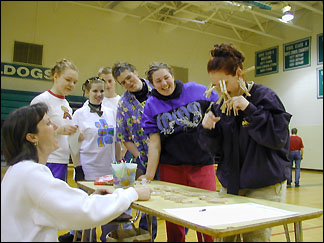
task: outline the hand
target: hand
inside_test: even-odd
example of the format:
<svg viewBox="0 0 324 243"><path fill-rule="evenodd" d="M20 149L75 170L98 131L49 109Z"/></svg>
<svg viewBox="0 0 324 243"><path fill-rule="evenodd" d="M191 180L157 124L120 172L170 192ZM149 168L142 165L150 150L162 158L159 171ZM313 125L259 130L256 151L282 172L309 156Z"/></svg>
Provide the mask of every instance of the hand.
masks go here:
<svg viewBox="0 0 324 243"><path fill-rule="evenodd" d="M63 135L71 135L75 133L77 131L78 127L76 126L69 125L65 125L58 128L60 129L57 129L57 133Z"/></svg>
<svg viewBox="0 0 324 243"><path fill-rule="evenodd" d="M220 117L216 117L212 111L208 111L210 112L206 113L203 119L202 124L203 128L212 130L211 129L215 128L216 123L221 119Z"/></svg>
<svg viewBox="0 0 324 243"><path fill-rule="evenodd" d="M84 134L81 132L78 138L78 142L80 142L81 143L85 138Z"/></svg>
<svg viewBox="0 0 324 243"><path fill-rule="evenodd" d="M242 96L235 96L231 98L227 101L229 106L234 109L236 110L240 110L244 111L247 107L249 105L249 101L241 95Z"/></svg>
<svg viewBox="0 0 324 243"><path fill-rule="evenodd" d="M148 179L148 176L145 174L140 176L136 179L139 181L141 181L145 180L149 182L153 179Z"/></svg>
<svg viewBox="0 0 324 243"><path fill-rule="evenodd" d="M81 181L84 180L85 176L83 171L82 166L77 166L73 169L75 170L75 175L74 179L77 183L77 181Z"/></svg>
<svg viewBox="0 0 324 243"><path fill-rule="evenodd" d="M112 192L107 189L99 188L100 189L96 189L93 193L94 194L104 195L107 194L111 194Z"/></svg>
<svg viewBox="0 0 324 243"><path fill-rule="evenodd" d="M151 189L149 187L145 186L140 186L138 187L134 187L134 188L136 191L138 195L138 200L142 201L146 201L150 199L151 193Z"/></svg>

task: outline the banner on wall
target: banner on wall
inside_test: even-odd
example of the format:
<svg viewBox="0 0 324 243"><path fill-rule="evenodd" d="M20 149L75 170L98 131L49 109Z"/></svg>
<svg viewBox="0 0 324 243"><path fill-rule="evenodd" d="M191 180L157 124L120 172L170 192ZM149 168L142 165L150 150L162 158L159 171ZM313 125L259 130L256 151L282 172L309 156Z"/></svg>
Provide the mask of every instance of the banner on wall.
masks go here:
<svg viewBox="0 0 324 243"><path fill-rule="evenodd" d="M320 65L318 64L323 64L323 33L319 34L317 36L317 64Z"/></svg>
<svg viewBox="0 0 324 243"><path fill-rule="evenodd" d="M284 66L283 70L286 71L299 68L306 67L311 65L310 61L311 59L311 50L310 45L311 41L311 37L308 37L303 39L292 42L285 44L283 44L283 56Z"/></svg>
<svg viewBox="0 0 324 243"><path fill-rule="evenodd" d="M259 51L255 53L255 76L267 75L268 74L277 73L278 71L278 46L264 50Z"/></svg>
<svg viewBox="0 0 324 243"><path fill-rule="evenodd" d="M1 62L1 76L13 77L17 78L30 79L39 80L52 81L53 79L51 76L51 72L50 68L46 68L42 67L19 64L7 63Z"/></svg>
<svg viewBox="0 0 324 243"><path fill-rule="evenodd" d="M317 68L317 89L318 87L317 92L317 97L318 99L323 98L323 68Z"/></svg>

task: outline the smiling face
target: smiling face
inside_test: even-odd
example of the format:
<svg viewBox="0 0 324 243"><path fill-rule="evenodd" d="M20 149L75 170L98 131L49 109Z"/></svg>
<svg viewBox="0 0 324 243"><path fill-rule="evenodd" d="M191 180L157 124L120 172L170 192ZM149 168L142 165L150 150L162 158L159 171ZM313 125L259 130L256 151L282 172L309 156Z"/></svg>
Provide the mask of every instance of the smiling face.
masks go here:
<svg viewBox="0 0 324 243"><path fill-rule="evenodd" d="M90 103L98 105L99 104L101 104L104 97L105 87L103 86L105 86L103 82L99 82L97 83L92 83L89 91L86 91L87 96L88 95Z"/></svg>
<svg viewBox="0 0 324 243"><path fill-rule="evenodd" d="M218 71L213 71L209 72L209 75L212 85L216 87L216 90L219 95L221 94L221 90L220 86L219 81L225 80L225 81L227 92L231 97L236 96L238 96L242 94L238 81L238 75L235 76L228 74L221 70L216 70Z"/></svg>
<svg viewBox="0 0 324 243"><path fill-rule="evenodd" d="M119 76L117 77L117 81L126 89L131 92L136 92L141 90L143 86L143 84L141 80L139 78L137 74L137 73L129 71L130 70L126 69L122 72L121 72Z"/></svg>
<svg viewBox="0 0 324 243"><path fill-rule="evenodd" d="M55 73L54 76L54 87L53 85L54 93L55 93L59 95L66 96L70 95L74 88L78 80L78 72L72 69L68 68L66 68L59 74Z"/></svg>
<svg viewBox="0 0 324 243"><path fill-rule="evenodd" d="M174 92L175 88L175 83L174 78L170 73L168 70L163 68L156 71L152 74L152 82L154 87L161 95L168 96L172 94Z"/></svg>

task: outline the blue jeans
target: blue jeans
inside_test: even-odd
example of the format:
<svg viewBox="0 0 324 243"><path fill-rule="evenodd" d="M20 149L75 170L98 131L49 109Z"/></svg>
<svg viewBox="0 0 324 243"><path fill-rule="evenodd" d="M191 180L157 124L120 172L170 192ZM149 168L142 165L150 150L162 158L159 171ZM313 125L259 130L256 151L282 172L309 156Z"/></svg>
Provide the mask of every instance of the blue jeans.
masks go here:
<svg viewBox="0 0 324 243"><path fill-rule="evenodd" d="M296 151L289 151L289 159L291 163L290 166L290 168L287 180L287 184L291 184L292 182L292 170L294 160L295 162L295 185L299 185L300 173L301 156L301 152L298 150L294 150Z"/></svg>

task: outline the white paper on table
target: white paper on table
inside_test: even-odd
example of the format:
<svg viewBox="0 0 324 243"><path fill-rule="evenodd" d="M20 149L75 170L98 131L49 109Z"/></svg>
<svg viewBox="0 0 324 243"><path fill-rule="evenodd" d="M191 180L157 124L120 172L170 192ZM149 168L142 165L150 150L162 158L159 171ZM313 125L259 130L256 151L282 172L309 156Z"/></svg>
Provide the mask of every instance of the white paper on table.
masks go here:
<svg viewBox="0 0 324 243"><path fill-rule="evenodd" d="M299 213L275 208L254 203L241 203L239 204L233 204L213 206L197 207L183 208L163 209L167 212L177 217L190 222L203 226L212 226L229 224L238 223L257 220L263 219L267 219L292 215Z"/></svg>
<svg viewBox="0 0 324 243"><path fill-rule="evenodd" d="M80 129L76 129L78 130L73 134L68 136L68 141L72 152L75 156L79 151L81 146L81 144L78 140L80 133Z"/></svg>

